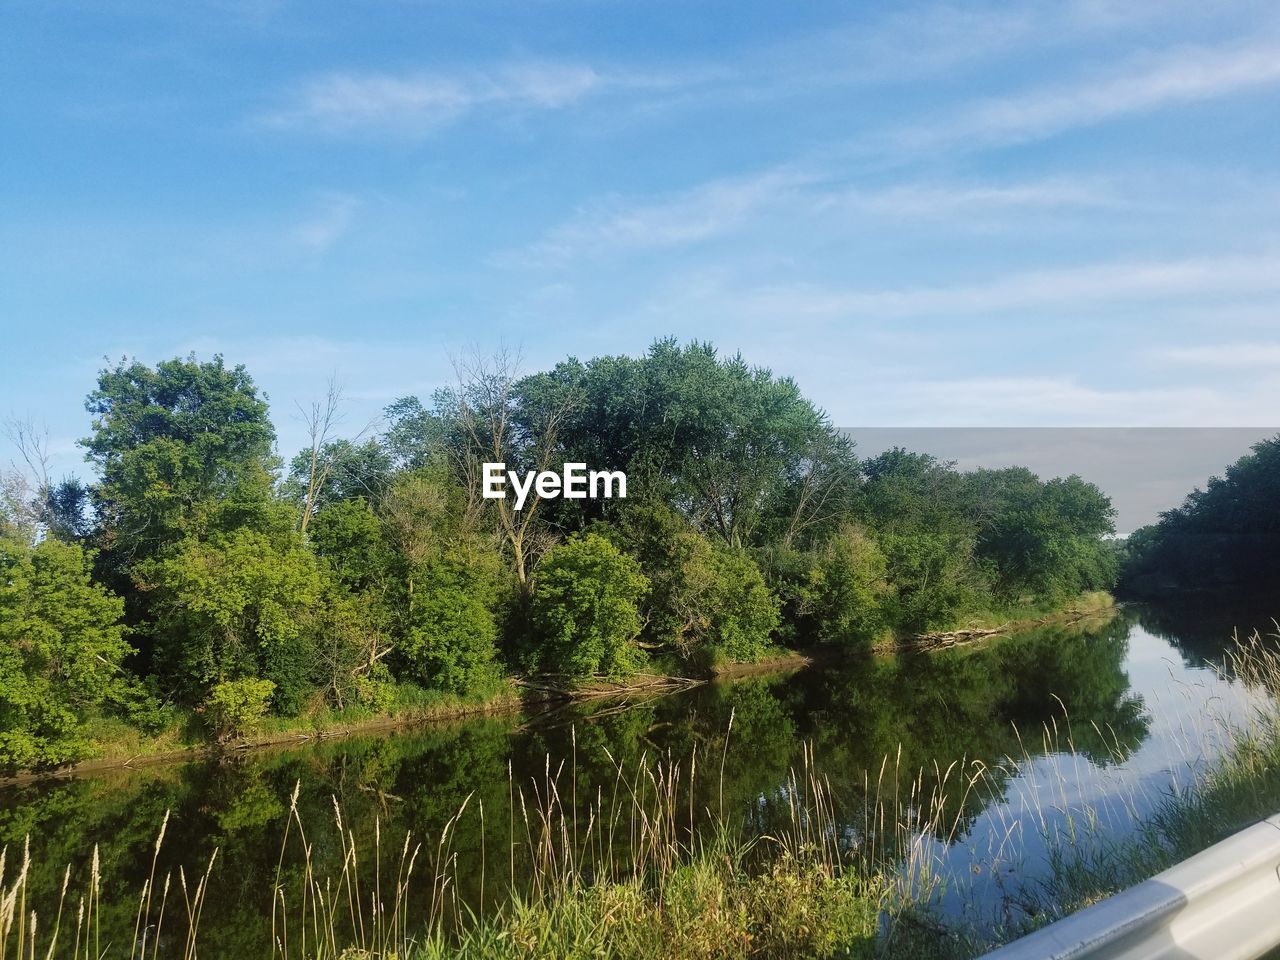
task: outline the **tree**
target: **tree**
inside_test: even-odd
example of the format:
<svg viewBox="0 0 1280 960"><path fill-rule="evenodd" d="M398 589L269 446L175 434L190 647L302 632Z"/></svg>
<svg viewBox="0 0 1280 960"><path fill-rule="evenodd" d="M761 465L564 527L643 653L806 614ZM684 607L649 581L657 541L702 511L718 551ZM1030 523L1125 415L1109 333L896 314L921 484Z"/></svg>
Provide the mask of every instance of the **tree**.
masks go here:
<svg viewBox="0 0 1280 960"><path fill-rule="evenodd" d="M274 682L274 705L282 712L297 712L312 686L315 664L313 611L323 598L324 580L312 554L304 549L284 517L274 535L243 527L201 539L188 537L162 559L151 561L139 568L144 586L153 596L159 647L157 660L194 700L201 700L216 683L253 676Z"/></svg>
<svg viewBox="0 0 1280 960"><path fill-rule="evenodd" d="M767 649L779 622L779 606L753 559L745 553L708 538L672 509L656 502L639 503L627 509L622 525L608 533L629 555L636 558L650 586L642 605L645 646L652 649L670 649L686 659L753 660Z"/></svg>
<svg viewBox="0 0 1280 960"><path fill-rule="evenodd" d="M541 495L534 489L519 510L511 498L480 499L482 463L505 463L507 470L543 472L550 470L561 452L560 431L578 399L572 394L564 394L534 407L520 407L519 382L520 355L503 350L488 359L477 355L457 363L458 385L437 395L437 406L444 424L445 446L456 475L467 492L469 512L490 512L511 557L515 577L522 591L528 593L530 569L554 538L540 522Z"/></svg>
<svg viewBox="0 0 1280 960"><path fill-rule="evenodd" d="M418 576L423 589L408 623L406 633L400 644L400 653L411 677L431 687L463 694L495 683L499 675L496 657L498 630L495 615L499 592L498 561L497 555L471 552L457 547L446 547L419 567Z"/></svg>
<svg viewBox="0 0 1280 960"><path fill-rule="evenodd" d="M710 344L694 343L681 347L673 338L655 342L643 358L603 357L584 364L572 359L519 384L525 407L536 408L556 403L566 410L558 433L563 458L625 470L636 488L678 510L701 529L736 547L756 543L770 525L798 537L806 527L832 519L844 484L851 480L848 445L833 432L823 413L805 399L792 379L774 377L768 369L749 366L739 355L722 359ZM584 520L600 516L599 506L583 504Z"/></svg>
<svg viewBox="0 0 1280 960"><path fill-rule="evenodd" d="M499 555L492 541L475 524L478 519L466 511L467 495L440 464L399 475L383 500L380 520L395 550L403 591L400 605L398 655L407 675L424 684L463 693L491 684L497 676L498 611L504 591Z"/></svg>
<svg viewBox="0 0 1280 960"><path fill-rule="evenodd" d="M1075 476L1043 482L1024 467L998 470L978 470L965 477L978 526L975 552L979 561L988 563L994 574L993 587L1002 600L1018 603L1028 598L1059 599L1090 589L1110 589L1114 580L1113 552L1102 538L1113 532L1114 511L1109 498L1096 487Z"/></svg>
<svg viewBox="0 0 1280 960"><path fill-rule="evenodd" d="M1130 556L1124 575L1124 588L1141 594L1228 589L1261 592L1280 587L1280 471L1280 435L1256 443L1249 452L1225 469L1224 476L1212 478L1204 489L1193 490L1179 507L1163 513L1155 527L1131 538Z"/></svg>
<svg viewBox="0 0 1280 960"><path fill-rule="evenodd" d="M24 419L9 417L0 422L0 430L18 452L21 463L12 461L8 469L0 469L0 529L34 544L46 535L69 542L85 539L88 533L88 490L78 479L68 477L54 484L50 476L49 438L47 429L30 418Z"/></svg>
<svg viewBox="0 0 1280 960"><path fill-rule="evenodd" d="M645 657L636 642L642 627L638 607L649 585L638 564L601 535L591 533L575 536L548 551L539 565L531 606L531 617L538 645L531 650L528 659L531 668L577 677L596 675L625 675L641 667Z"/></svg>
<svg viewBox="0 0 1280 960"><path fill-rule="evenodd" d="M887 575L888 561L876 542L857 524L845 523L831 536L817 553L814 564L810 569L798 615L813 617L813 633L823 639L852 644L868 644L886 625L883 605L890 591Z"/></svg>
<svg viewBox="0 0 1280 960"><path fill-rule="evenodd" d="M275 437L265 403L244 366L226 367L221 356L202 363L191 357L162 362L153 369L133 360L100 371L97 388L89 395L85 406L93 416L93 434L81 442L101 477L93 489L106 547L123 567L155 555L187 536L259 521L270 496L276 462L272 450Z"/></svg>
<svg viewBox="0 0 1280 960"><path fill-rule="evenodd" d="M313 401L306 409L299 404L299 413L307 428L309 445L292 460L289 484L296 490L300 505L299 526L304 535L320 503L332 497L328 488L336 483L340 488L335 499L351 494L370 496L380 488L391 464L377 443L362 444L362 437L373 428L373 423L368 424L351 439L339 439L334 435L342 420L342 390L335 377L330 377L323 401Z"/></svg>
<svg viewBox="0 0 1280 960"><path fill-rule="evenodd" d="M0 540L0 766L11 768L53 765L78 759L86 750L84 727L88 716L108 698L118 680L119 666L129 650L121 623L123 601L91 581L92 557L78 546L47 539L34 546L8 538Z"/></svg>

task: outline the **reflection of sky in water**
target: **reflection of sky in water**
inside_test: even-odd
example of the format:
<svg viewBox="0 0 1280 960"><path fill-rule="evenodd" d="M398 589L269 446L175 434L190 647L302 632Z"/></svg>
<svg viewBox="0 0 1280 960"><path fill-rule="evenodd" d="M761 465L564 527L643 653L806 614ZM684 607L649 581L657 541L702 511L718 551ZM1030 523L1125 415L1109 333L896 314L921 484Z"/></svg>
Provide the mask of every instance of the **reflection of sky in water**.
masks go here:
<svg viewBox="0 0 1280 960"><path fill-rule="evenodd" d="M1123 763L1100 766L1065 749L1069 732L1059 729L1061 748L1017 762L1017 772L1006 784L1003 800L991 804L974 822L964 838L948 847L933 839L922 840L922 856L939 858L942 884L936 903L941 912L953 916L964 915L980 924L1002 921L1000 914L1008 905L1005 894L1048 877L1047 839L1086 844L1126 833L1134 822L1193 779L1196 771L1222 751L1229 724L1241 725L1267 697L1205 667L1189 667L1173 646L1135 623L1130 629L1125 666L1133 694L1141 697L1151 722L1147 738Z"/></svg>

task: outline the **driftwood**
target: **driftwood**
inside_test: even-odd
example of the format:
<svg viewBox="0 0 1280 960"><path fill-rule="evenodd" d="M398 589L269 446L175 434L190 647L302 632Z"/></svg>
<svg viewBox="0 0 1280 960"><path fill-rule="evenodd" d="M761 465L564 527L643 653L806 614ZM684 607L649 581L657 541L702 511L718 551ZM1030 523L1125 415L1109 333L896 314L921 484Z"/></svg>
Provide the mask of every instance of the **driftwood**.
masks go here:
<svg viewBox="0 0 1280 960"><path fill-rule="evenodd" d="M702 684L707 680L672 676L641 674L632 676L625 682L597 682L587 685L577 684L567 680L562 681L552 677L540 677L536 680L525 678L516 678L514 682L519 687L558 698L577 701L664 690L682 689Z"/></svg>
<svg viewBox="0 0 1280 960"><path fill-rule="evenodd" d="M962 646L992 637L1026 630L1052 623L1070 625L1105 612L1107 610L1075 608L1038 618L1010 621L992 628L978 627L928 633L902 640L896 645L896 649L916 652L948 649Z"/></svg>

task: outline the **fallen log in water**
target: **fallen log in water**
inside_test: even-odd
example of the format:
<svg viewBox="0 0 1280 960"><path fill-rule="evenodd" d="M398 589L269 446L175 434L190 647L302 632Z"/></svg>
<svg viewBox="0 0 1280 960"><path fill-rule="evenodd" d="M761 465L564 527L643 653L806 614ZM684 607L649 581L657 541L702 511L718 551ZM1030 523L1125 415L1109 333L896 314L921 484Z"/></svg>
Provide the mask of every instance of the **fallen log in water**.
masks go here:
<svg viewBox="0 0 1280 960"><path fill-rule="evenodd" d="M616 682L593 680L586 684L569 680L559 681L551 677L539 677L536 681L526 678L516 678L514 683L519 687L563 699L584 700L669 689L682 689L708 682L704 679L642 674L628 677L625 681Z"/></svg>

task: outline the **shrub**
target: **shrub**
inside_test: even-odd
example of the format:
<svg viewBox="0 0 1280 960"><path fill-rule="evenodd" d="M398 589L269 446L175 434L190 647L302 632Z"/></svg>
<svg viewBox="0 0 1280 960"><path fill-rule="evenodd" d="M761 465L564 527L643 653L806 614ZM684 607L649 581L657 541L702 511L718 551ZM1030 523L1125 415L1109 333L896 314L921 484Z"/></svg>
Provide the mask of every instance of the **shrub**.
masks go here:
<svg viewBox="0 0 1280 960"><path fill-rule="evenodd" d="M256 678L243 678L218 683L213 686L205 702L205 711L211 725L220 739L228 739L242 734L258 723L266 716L275 687L273 681Z"/></svg>
<svg viewBox="0 0 1280 960"><path fill-rule="evenodd" d="M84 728L88 714L110 697L119 681L119 666L128 649L122 624L123 604L118 597L91 581L92 555L78 547L48 539L33 547L20 541L0 539L0 767L50 766L79 759L87 751Z"/></svg>
<svg viewBox="0 0 1280 960"><path fill-rule="evenodd" d="M274 706L285 714L299 709L313 689L315 657L312 615L323 597L324 580L317 562L292 531L270 535L246 528L204 539L187 538L166 558L143 566L148 588L153 591L162 663L196 699L223 677L259 674L275 684Z"/></svg>
<svg viewBox="0 0 1280 960"><path fill-rule="evenodd" d="M636 643L641 627L638 605L649 585L637 562L600 535L593 533L574 537L547 552L537 570L530 615L539 645L529 652L530 667L580 677L596 674L621 675L636 670L645 662L643 653Z"/></svg>
<svg viewBox="0 0 1280 960"><path fill-rule="evenodd" d="M746 662L757 659L769 650L773 633L779 625L781 606L766 584L757 564L744 551L720 547L713 549L706 561L711 583L707 643L730 661Z"/></svg>
<svg viewBox="0 0 1280 960"><path fill-rule="evenodd" d="M801 612L812 616L816 635L824 640L853 643L870 641L886 625L881 604L887 592L887 559L876 543L857 524L842 525L817 554L816 562L810 569Z"/></svg>
<svg viewBox="0 0 1280 960"><path fill-rule="evenodd" d="M418 577L420 588L415 599L406 634L400 644L401 656L413 678L430 686L461 693L475 690L495 681L499 673L495 657L498 632L494 614L497 592L496 558L468 554L462 551L448 551L443 555L423 564Z"/></svg>
<svg viewBox="0 0 1280 960"><path fill-rule="evenodd" d="M613 534L638 560L651 585L643 605L646 638L652 645L674 649L683 657L705 659L717 655L736 660L753 659L766 649L779 622L779 604L766 585L757 564L743 551L713 543L671 508L649 502L632 508L622 529Z"/></svg>

